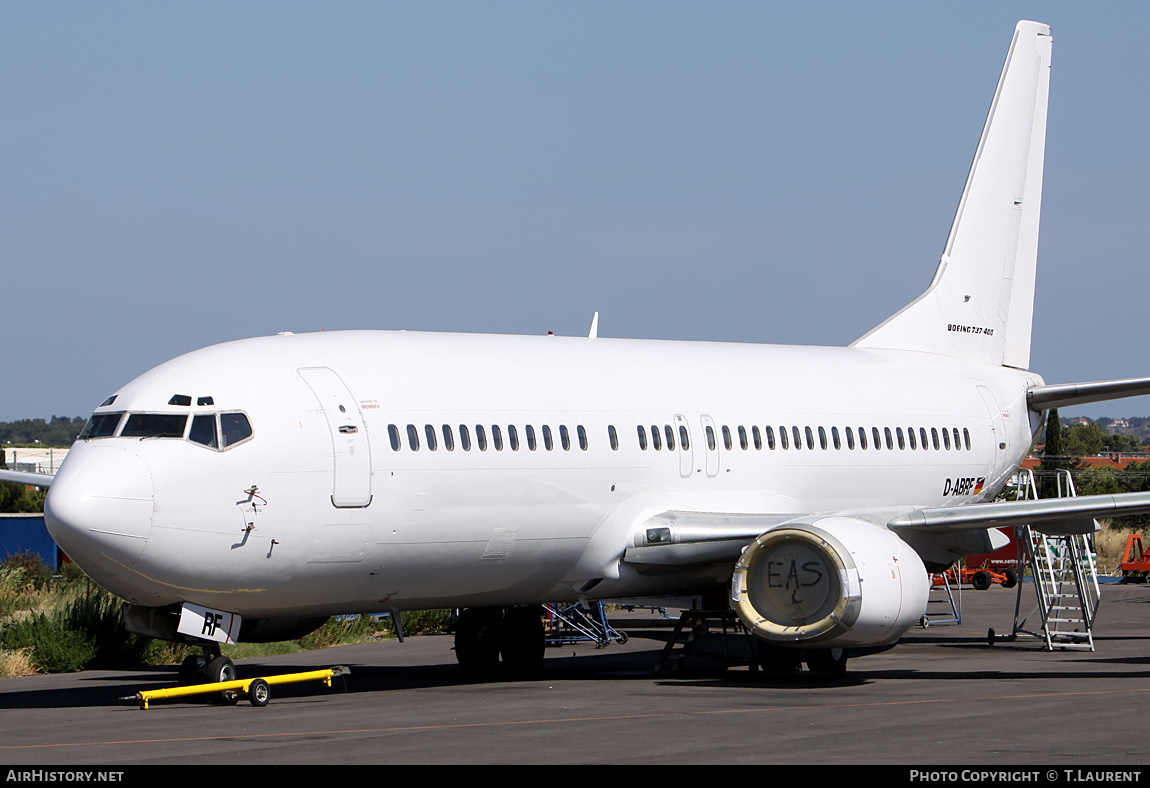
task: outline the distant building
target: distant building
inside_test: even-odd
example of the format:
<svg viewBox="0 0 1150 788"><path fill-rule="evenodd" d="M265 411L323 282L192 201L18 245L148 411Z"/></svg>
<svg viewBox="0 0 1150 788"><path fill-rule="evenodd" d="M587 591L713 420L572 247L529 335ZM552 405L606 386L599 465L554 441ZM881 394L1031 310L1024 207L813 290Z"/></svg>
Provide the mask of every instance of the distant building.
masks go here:
<svg viewBox="0 0 1150 788"><path fill-rule="evenodd" d="M9 470L35 473L54 474L69 451L69 448L14 448L5 446L5 466Z"/></svg>
<svg viewBox="0 0 1150 788"><path fill-rule="evenodd" d="M1104 454L1077 458L1081 464L1081 470L1094 470L1105 468L1115 471L1122 471L1130 462L1140 462L1149 458L1146 454L1138 453L1108 453ZM1020 467L1024 469L1036 470L1042 461L1040 456L1030 455L1025 459Z"/></svg>

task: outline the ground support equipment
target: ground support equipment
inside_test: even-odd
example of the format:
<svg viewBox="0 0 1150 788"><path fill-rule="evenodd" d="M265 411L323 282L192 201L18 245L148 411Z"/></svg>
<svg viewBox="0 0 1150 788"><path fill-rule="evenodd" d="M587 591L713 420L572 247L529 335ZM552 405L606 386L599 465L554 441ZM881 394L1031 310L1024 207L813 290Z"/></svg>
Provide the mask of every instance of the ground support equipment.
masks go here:
<svg viewBox="0 0 1150 788"><path fill-rule="evenodd" d="M1040 533L1028 526L1016 527L1021 563L1024 559L1029 566L1038 604L1025 616L1020 616L1023 585L1019 584L1011 640L1023 634L1041 639L1047 650L1081 649L1094 651L1092 628L1100 599L1096 564L1091 535L1054 536ZM1058 472L1058 497L1075 497L1076 493L1071 475L1064 469ZM1019 486L1037 499L1037 488L1030 473L1029 484ZM1038 631L1025 628L1032 617L1037 617L1039 625ZM988 640L993 643L995 634L990 630Z"/></svg>
<svg viewBox="0 0 1150 788"><path fill-rule="evenodd" d="M705 657L719 662L722 669L735 665L751 665L754 670L757 664L753 658L739 658L732 655L728 640L729 636L738 636L744 639L750 655L755 655L754 637L742 625L735 611L726 609L708 611L686 610L682 612L669 640L652 670L654 674L678 671L688 656ZM716 620L722 624L722 653L718 654L695 649L699 639L708 633L708 620ZM676 652L685 628L687 635Z"/></svg>
<svg viewBox="0 0 1150 788"><path fill-rule="evenodd" d="M1122 583L1136 582L1146 582L1150 572L1150 552L1145 549L1141 535L1137 533L1128 535L1123 557L1119 567L1123 574Z"/></svg>
<svg viewBox="0 0 1150 788"><path fill-rule="evenodd" d="M224 702L230 705L238 701L241 696L246 696L253 706L262 707L267 705L270 699L270 686L318 680L322 680L326 686L331 687L333 677L346 675L351 672L347 666L337 666L329 669L248 679L209 683L141 691L120 699L138 701L140 710L147 709L151 700L219 693Z"/></svg>
<svg viewBox="0 0 1150 788"><path fill-rule="evenodd" d="M594 642L597 648L604 648L612 642L625 643L628 639L627 634L616 631L607 620L604 603L600 601L593 603L555 604L544 604L545 618L545 642L549 645L560 645L581 642Z"/></svg>
<svg viewBox="0 0 1150 788"><path fill-rule="evenodd" d="M961 624L961 583L954 580L953 575L949 572L931 574L931 585L928 597L927 608L924 612L919 623L923 628L936 624ZM957 588L957 596L952 587L952 582ZM939 598L940 594L945 598Z"/></svg>

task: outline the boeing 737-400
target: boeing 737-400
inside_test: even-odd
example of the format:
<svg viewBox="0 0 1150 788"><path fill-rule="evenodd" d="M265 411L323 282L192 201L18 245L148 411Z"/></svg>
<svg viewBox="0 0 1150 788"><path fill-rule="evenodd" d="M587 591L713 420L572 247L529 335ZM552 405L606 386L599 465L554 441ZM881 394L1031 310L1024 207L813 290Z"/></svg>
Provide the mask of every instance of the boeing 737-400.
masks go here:
<svg viewBox="0 0 1150 788"><path fill-rule="evenodd" d="M934 281L919 298L845 348L638 340L588 337L467 335L388 331L343 331L245 338L182 355L130 381L100 404L54 478L6 472L0 478L48 486L45 521L57 544L98 583L123 599L130 631L204 645L199 674L210 680L235 675L217 643L297 637L333 614L450 608L462 610L455 642L460 663L481 674L502 660L517 670L537 668L544 655L540 603L722 592L767 655L804 655L811 667L840 671L848 653L890 646L924 614L930 572L1005 543L996 527L1025 524L1053 533L1089 533L1096 517L1150 512L1150 493L993 503L1027 454L1049 408L1150 392L1150 379L1048 386L1029 366L1051 46L1048 26L1022 21L1017 26Z"/></svg>

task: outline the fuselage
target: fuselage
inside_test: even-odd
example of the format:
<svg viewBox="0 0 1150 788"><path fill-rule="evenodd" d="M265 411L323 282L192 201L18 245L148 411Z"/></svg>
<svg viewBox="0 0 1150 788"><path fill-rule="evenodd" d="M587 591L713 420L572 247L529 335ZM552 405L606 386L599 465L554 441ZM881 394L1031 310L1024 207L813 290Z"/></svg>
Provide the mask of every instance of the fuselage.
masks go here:
<svg viewBox="0 0 1150 788"><path fill-rule="evenodd" d="M621 559L644 521L663 512L770 513L786 516L859 509L959 505L992 498L1028 451L1038 423L1026 406L1026 390L1042 381L1032 373L921 352L636 340L351 331L253 338L210 347L174 359L136 378L96 411L105 432L78 440L49 490L47 525L61 547L104 587L147 608L186 601L256 617L496 605L690 592L716 579L686 571L655 576L637 573Z"/></svg>

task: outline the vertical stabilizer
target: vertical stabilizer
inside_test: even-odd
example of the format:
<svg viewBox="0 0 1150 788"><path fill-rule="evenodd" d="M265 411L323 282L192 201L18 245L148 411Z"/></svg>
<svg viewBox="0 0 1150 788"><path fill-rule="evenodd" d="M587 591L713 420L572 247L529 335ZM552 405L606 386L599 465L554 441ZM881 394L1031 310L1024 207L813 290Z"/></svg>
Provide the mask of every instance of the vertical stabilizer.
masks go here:
<svg viewBox="0 0 1150 788"><path fill-rule="evenodd" d="M927 292L852 344L857 347L918 350L1025 369L1029 362L1046 124L1051 44L1049 26L1024 20L1018 24L939 266Z"/></svg>

